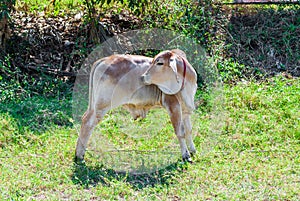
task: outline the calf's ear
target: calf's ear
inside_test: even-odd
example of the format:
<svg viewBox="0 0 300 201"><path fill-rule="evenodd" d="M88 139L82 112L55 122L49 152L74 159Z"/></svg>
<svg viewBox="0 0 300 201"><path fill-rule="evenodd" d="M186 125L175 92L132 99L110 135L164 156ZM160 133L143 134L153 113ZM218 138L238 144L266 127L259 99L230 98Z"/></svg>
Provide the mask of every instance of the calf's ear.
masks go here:
<svg viewBox="0 0 300 201"><path fill-rule="evenodd" d="M181 56L181 57L186 59L187 58L185 52L179 49L172 49L171 52L176 54L180 56Z"/></svg>

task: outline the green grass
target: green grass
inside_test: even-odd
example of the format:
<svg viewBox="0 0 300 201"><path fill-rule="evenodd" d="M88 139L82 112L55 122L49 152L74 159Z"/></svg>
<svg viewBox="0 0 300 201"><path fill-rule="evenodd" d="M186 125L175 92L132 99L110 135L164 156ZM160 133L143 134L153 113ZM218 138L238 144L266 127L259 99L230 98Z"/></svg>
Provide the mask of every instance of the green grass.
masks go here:
<svg viewBox="0 0 300 201"><path fill-rule="evenodd" d="M135 174L118 171L109 167L99 159L105 156L99 156L90 149L86 156L86 163L77 165L73 163L75 143L77 138L77 130L67 125L54 125L56 117L47 120L54 123L45 130L38 132L29 126L21 134L19 130L19 119L10 112L0 112L0 200L116 200L120 199L131 200L298 200L300 187L300 112L300 79L287 79L280 77L276 77L263 82L240 82L233 86L224 85L222 102L208 97L204 101L208 104L197 109L194 120L194 127L195 141L198 151L193 164L186 164L179 162L180 154L175 152L172 163L155 172ZM106 137L111 140L114 145L122 148L152 150L176 139L168 120L163 117L161 121L162 126L156 130L151 128L151 121L155 119L155 111L149 118L140 122L134 122L128 119L128 124L135 124L143 126L149 125L152 131L158 134L144 141L135 135L125 136L132 130L125 130L113 122L124 123L122 119L114 114L108 115L102 125L97 129L104 132ZM68 111L69 105L59 109L63 112ZM213 103L221 103L217 108ZM48 106L38 106L48 108L55 111ZM23 118L32 118L31 115ZM166 130L162 127L167 125Z"/></svg>
<svg viewBox="0 0 300 201"><path fill-rule="evenodd" d="M16 9L21 10L32 13L41 12L45 12L45 14L54 15L56 15L71 11L77 11L81 10L84 5L84 1L80 0L57 0L53 1L41 0L34 0L36 1L31 0L27 0L21 1L17 0L16 3Z"/></svg>

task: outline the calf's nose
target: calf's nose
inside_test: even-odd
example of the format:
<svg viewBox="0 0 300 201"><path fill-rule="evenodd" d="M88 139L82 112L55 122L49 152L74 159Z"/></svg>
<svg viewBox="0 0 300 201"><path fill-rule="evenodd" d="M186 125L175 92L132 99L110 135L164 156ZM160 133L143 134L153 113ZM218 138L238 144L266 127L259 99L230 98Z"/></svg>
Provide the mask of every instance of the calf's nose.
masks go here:
<svg viewBox="0 0 300 201"><path fill-rule="evenodd" d="M147 74L143 74L141 77L141 81L146 85L150 85L151 84L149 76Z"/></svg>
<svg viewBox="0 0 300 201"><path fill-rule="evenodd" d="M145 81L145 75L143 75L140 77L142 82L144 83Z"/></svg>
<svg viewBox="0 0 300 201"><path fill-rule="evenodd" d="M141 81L145 84L147 85L150 84L149 81L149 77L145 72L141 77Z"/></svg>

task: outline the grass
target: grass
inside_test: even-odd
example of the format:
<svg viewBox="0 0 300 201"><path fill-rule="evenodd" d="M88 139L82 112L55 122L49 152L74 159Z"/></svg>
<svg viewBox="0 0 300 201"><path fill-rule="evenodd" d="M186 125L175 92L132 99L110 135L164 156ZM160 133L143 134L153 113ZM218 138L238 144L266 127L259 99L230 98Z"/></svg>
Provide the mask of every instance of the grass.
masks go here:
<svg viewBox="0 0 300 201"><path fill-rule="evenodd" d="M205 98L206 107L201 106L197 109L194 120L194 127L195 141L198 151L193 164L185 164L180 162L180 153L175 153L170 163L156 171L136 174L117 170L107 166L98 154L89 149L86 156L86 163L80 164L73 164L74 151L77 134L76 128L68 125L57 125L56 118L48 120L47 130L37 131L29 126L23 132L19 131L19 119L10 112L0 111L0 200L146 200L298 200L300 185L300 145L300 107L299 103L300 95L300 79L286 79L279 76L263 82L240 82L235 85L225 85L223 89L223 100L219 101L209 97ZM161 118L161 127L155 131L158 136L150 136L148 141L144 141L135 135L129 136L123 135L131 132L113 122L123 123L122 117L117 117L116 113L107 116L103 124L98 129L117 146L134 150L136 145L145 150L152 150L176 139L167 119ZM154 112L149 118L140 122L131 122L126 125L133 124L144 126L148 124L151 129L151 120L157 119ZM34 110L37 116L26 116L23 118L36 118L43 115ZM60 112L69 111L69 105L65 105ZM223 103L218 107L214 107L214 101ZM29 120L23 120L29 124L34 122ZM18 109L11 107L13 111ZM131 158L133 162L137 158Z"/></svg>
<svg viewBox="0 0 300 201"><path fill-rule="evenodd" d="M288 17L288 10L281 14L294 22L287 24L284 20L273 22L271 16L267 21L247 20L237 24L231 23L225 28L232 36L232 40L226 41L230 55L224 55L224 59L218 65L222 77L227 82L233 81L234 85L225 84L222 93L216 96L199 92L199 97L197 101L200 105L193 117L195 143L198 151L193 164L182 163L175 135L166 114L160 110L151 112L145 120L137 121L131 120L128 113L116 110L110 113L98 127L90 141L85 163L79 164L73 163L74 152L79 125L72 125L71 107L72 99L64 97L63 93L56 93L46 80L43 85L43 92L32 93L32 89L23 91L21 85L13 80L8 84L1 81L0 115L0 200L297 200L300 196L300 112L300 79L286 79L280 75L261 82L249 81L238 82L244 75L248 67L252 66L260 73L260 67L243 61L257 61L271 65L276 58L279 62L279 66L268 66L272 69L287 66L288 62L297 62L297 51L291 51L299 25L298 18ZM55 4L42 0L18 2L16 8L31 13L45 12L46 16L64 14L65 10L77 11L82 10L83 1L60 1ZM202 34L207 32L201 26L214 21L209 18L202 22L197 13L191 17L187 6L187 18L182 18L186 24L179 28L203 41L210 40L211 34L207 36ZM167 20L157 24L171 27L180 24L177 18ZM270 54L254 54L265 48L269 53L275 47L274 57L267 59L262 57ZM258 32L248 36L241 31L257 30L250 27L262 28ZM279 32L280 41L271 34ZM1 71L15 74L6 70L10 68L3 66ZM267 9L267 17L273 14ZM237 50L245 50L237 54L233 54ZM257 41L260 37L262 42L267 39L264 43ZM161 8L165 12L169 14L167 9ZM261 47L263 43L270 46ZM104 148L111 150L105 153ZM279 18L281 12L276 11ZM160 19L166 19L163 14ZM238 20L242 18L231 18Z"/></svg>
<svg viewBox="0 0 300 201"><path fill-rule="evenodd" d="M43 12L43 11L50 14L51 13L55 16L59 14L63 14L66 11L76 11L81 10L84 4L84 1L80 0L66 0L60 1L54 0L56 1L36 0L34 1L30 0L26 0L24 1L16 1L16 9L21 10L32 13Z"/></svg>

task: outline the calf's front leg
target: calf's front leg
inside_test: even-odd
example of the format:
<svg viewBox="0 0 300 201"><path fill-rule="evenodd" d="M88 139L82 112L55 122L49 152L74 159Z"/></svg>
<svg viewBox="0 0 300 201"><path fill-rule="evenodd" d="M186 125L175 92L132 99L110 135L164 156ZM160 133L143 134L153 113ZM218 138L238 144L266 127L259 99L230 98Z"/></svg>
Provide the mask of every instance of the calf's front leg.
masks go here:
<svg viewBox="0 0 300 201"><path fill-rule="evenodd" d="M182 120L182 113L181 106L176 96L168 95L164 95L163 102L163 106L165 107L169 114L174 130L179 142L181 150L182 157L183 161L193 162L192 161L189 151L188 152L185 136L185 129L184 124Z"/></svg>
<svg viewBox="0 0 300 201"><path fill-rule="evenodd" d="M193 144L192 130L191 117L190 119L191 115L192 114L184 114L183 117L184 126L185 130L185 137L187 144L188 147L191 154L192 155L194 155L196 153L196 149L194 143Z"/></svg>

